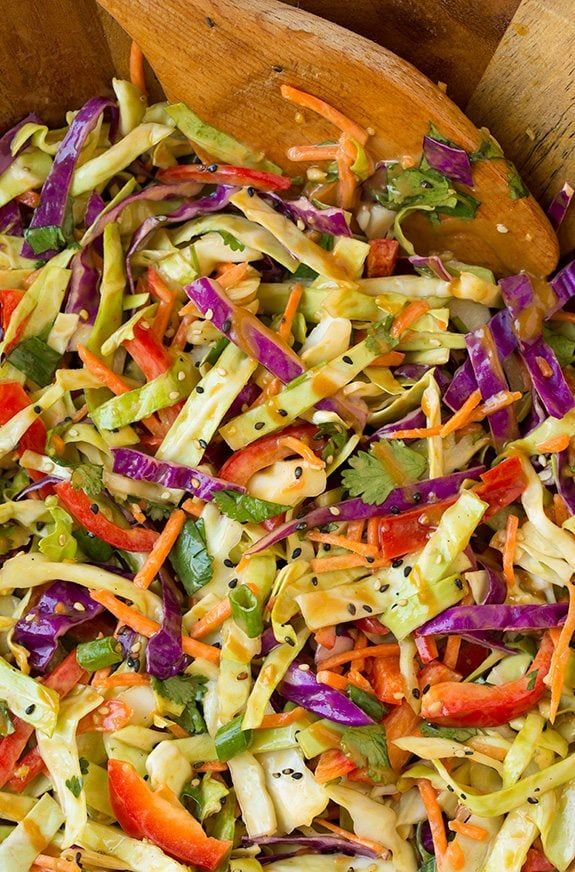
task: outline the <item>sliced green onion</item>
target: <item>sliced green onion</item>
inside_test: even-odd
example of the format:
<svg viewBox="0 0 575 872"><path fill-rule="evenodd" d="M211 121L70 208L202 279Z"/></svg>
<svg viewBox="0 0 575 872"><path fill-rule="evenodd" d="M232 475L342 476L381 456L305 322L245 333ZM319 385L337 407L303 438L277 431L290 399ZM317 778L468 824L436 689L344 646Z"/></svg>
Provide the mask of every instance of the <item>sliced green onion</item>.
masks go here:
<svg viewBox="0 0 575 872"><path fill-rule="evenodd" d="M246 585L241 585L233 589L229 594L229 598L231 607L232 617L234 621L245 633L250 638L255 638L263 632L263 625L262 608L257 598L250 588Z"/></svg>
<svg viewBox="0 0 575 872"><path fill-rule="evenodd" d="M385 714L387 713L387 709L376 696L359 688L354 685L349 685L347 689L347 694L350 700L354 703L376 722L380 722Z"/></svg>
<svg viewBox="0 0 575 872"><path fill-rule="evenodd" d="M221 336L214 344L206 354L202 362L203 364L207 363L214 366L229 343L229 341L225 336Z"/></svg>
<svg viewBox="0 0 575 872"><path fill-rule="evenodd" d="M51 348L46 342L37 336L26 338L16 346L8 356L8 360L14 367L22 372L32 381L41 387L45 387L52 382L55 372L61 361L60 353Z"/></svg>
<svg viewBox="0 0 575 872"><path fill-rule="evenodd" d="M78 664L91 673L103 668L120 663L123 659L121 647L118 642L114 637L109 636L89 642L78 645L76 655Z"/></svg>
<svg viewBox="0 0 575 872"><path fill-rule="evenodd" d="M252 730L241 730L241 724L243 719L243 715L237 715L233 720L219 728L214 739L217 756L220 761L226 762L249 748L252 737Z"/></svg>

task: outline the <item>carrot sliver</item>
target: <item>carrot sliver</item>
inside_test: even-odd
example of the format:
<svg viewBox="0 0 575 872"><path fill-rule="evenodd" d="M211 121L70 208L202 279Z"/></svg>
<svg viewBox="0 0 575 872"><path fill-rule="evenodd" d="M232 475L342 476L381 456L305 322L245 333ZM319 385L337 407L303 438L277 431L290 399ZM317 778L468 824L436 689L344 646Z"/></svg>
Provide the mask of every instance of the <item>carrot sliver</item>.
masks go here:
<svg viewBox="0 0 575 872"><path fill-rule="evenodd" d="M375 563L370 565L365 558L355 554L348 554L326 558L313 558L310 563L312 571L317 574L330 571L337 571L362 566L368 566L375 567Z"/></svg>
<svg viewBox="0 0 575 872"><path fill-rule="evenodd" d="M368 647L368 640L366 636L363 632L359 631L355 643L354 647L354 651L359 651L364 649ZM359 673L365 668L365 658L360 658L353 662L355 663L353 668Z"/></svg>
<svg viewBox="0 0 575 872"><path fill-rule="evenodd" d="M291 333L295 316L302 298L304 290L304 286L300 283L296 283L290 292L286 306L279 325L277 332L283 339L287 340Z"/></svg>
<svg viewBox="0 0 575 872"><path fill-rule="evenodd" d="M122 377L114 372L98 357L90 351L85 346L80 344L77 350L79 356L87 370L115 395L120 395L129 392L131 388Z"/></svg>
<svg viewBox="0 0 575 872"><path fill-rule="evenodd" d="M154 544L144 565L134 577L134 584L140 588L147 589L153 581L169 554L184 525L187 518L186 513L179 508L173 511L159 537Z"/></svg>
<svg viewBox="0 0 575 872"><path fill-rule="evenodd" d="M430 637L419 636L415 638L415 642L418 654L422 663L427 664L438 658L438 652L437 645L434 638L430 636Z"/></svg>
<svg viewBox="0 0 575 872"><path fill-rule="evenodd" d="M564 499L561 495L556 493L553 497L553 503L555 518L555 522L558 526L562 526L563 523L571 517L570 512Z"/></svg>
<svg viewBox="0 0 575 872"><path fill-rule="evenodd" d="M305 460L314 468L324 468L325 464L304 441L294 436L286 436L280 439L280 444L292 449L296 453L300 455Z"/></svg>
<svg viewBox="0 0 575 872"><path fill-rule="evenodd" d="M14 198L19 203L34 209L37 207L40 201L40 194L33 190L29 190L24 193L19 195Z"/></svg>
<svg viewBox="0 0 575 872"><path fill-rule="evenodd" d="M339 653L321 662L322 670L331 670L346 663L361 660L367 657L386 657L399 656L400 650L398 645L393 643L369 646L362 648L355 648L352 650Z"/></svg>
<svg viewBox="0 0 575 872"><path fill-rule="evenodd" d="M159 306L154 319L151 329L158 339L162 340L168 327L176 299L176 293L170 289L159 274L150 267L147 275L148 281L148 285L152 294L159 299Z"/></svg>
<svg viewBox="0 0 575 872"><path fill-rule="evenodd" d="M351 540L348 536L311 531L307 537L310 541L340 547L365 557L378 557L379 551L377 546Z"/></svg>
<svg viewBox="0 0 575 872"><path fill-rule="evenodd" d="M519 520L517 516L513 515L509 515L506 528L506 534L503 552L503 573L506 581L509 586L513 586L515 579L514 569L513 567L517 544L517 535Z"/></svg>
<svg viewBox="0 0 575 872"><path fill-rule="evenodd" d="M392 337L397 338L399 337L420 318L429 311L429 305L423 300L417 300L407 304L401 312L394 319L390 332Z"/></svg>
<svg viewBox="0 0 575 872"><path fill-rule="evenodd" d="M130 49L129 66L130 81L145 94L147 94L144 65L144 56L142 51L135 41L132 41Z"/></svg>
<svg viewBox="0 0 575 872"><path fill-rule="evenodd" d="M362 845L373 851L379 855L387 855L387 849L381 844L372 840L360 837L340 827L325 819L320 818L316 818L315 822L325 828L343 838L354 843Z"/></svg>
<svg viewBox="0 0 575 872"><path fill-rule="evenodd" d="M557 453L567 449L570 443L570 435L564 434L552 438L538 445L536 450L540 453Z"/></svg>
<svg viewBox="0 0 575 872"><path fill-rule="evenodd" d="M455 832L477 841L484 841L488 836L488 832L482 827L464 822L456 819L449 822L448 826L451 831Z"/></svg>
<svg viewBox="0 0 575 872"><path fill-rule="evenodd" d="M228 290L240 283L248 275L249 266L249 262L242 262L237 264L226 264L226 269L217 276L217 281L223 289Z"/></svg>
<svg viewBox="0 0 575 872"><path fill-rule="evenodd" d="M301 107L315 112L341 130L347 133L355 139L362 145L366 144L369 132L323 100L293 87L285 84L281 86L281 94L283 98Z"/></svg>
<svg viewBox="0 0 575 872"><path fill-rule="evenodd" d="M362 540L363 534L365 527L365 520L349 521L347 527L347 539L354 542L359 542Z"/></svg>
<svg viewBox="0 0 575 872"><path fill-rule="evenodd" d="M193 499L189 498L184 501L181 507L189 514L195 517L200 517L202 513L205 506L205 502L201 501L196 503Z"/></svg>
<svg viewBox="0 0 575 872"><path fill-rule="evenodd" d="M455 669L457 664L462 638L456 635L452 635L448 637L444 654L443 662L448 668Z"/></svg>
<svg viewBox="0 0 575 872"><path fill-rule="evenodd" d="M575 312L560 311L554 314L550 320L555 321L562 321L566 322L575 323Z"/></svg>
<svg viewBox="0 0 575 872"><path fill-rule="evenodd" d="M258 729L264 729L289 726L294 723L305 714L305 710L300 705L288 712L278 713L264 716Z"/></svg>
<svg viewBox="0 0 575 872"><path fill-rule="evenodd" d="M369 681L361 673L357 668L351 668L346 677L349 684L351 684L367 693L374 694L373 688Z"/></svg>
<svg viewBox="0 0 575 872"><path fill-rule="evenodd" d="M450 844L446 853L449 862L453 869L458 871L460 870L464 870L466 863L466 859L465 854L461 845L458 841L454 841Z"/></svg>
<svg viewBox="0 0 575 872"><path fill-rule="evenodd" d="M370 367L377 366L385 366L387 367L399 365L404 361L406 355L402 352L396 351L391 351L377 357L370 363Z"/></svg>
<svg viewBox="0 0 575 872"><path fill-rule="evenodd" d="M34 868L41 870L50 870L50 872L81 872L80 868L76 862L41 854L39 854L34 861Z"/></svg>
<svg viewBox="0 0 575 872"><path fill-rule="evenodd" d="M287 154L288 159L295 162L322 160L328 160L332 161L336 159L337 153L337 146L333 145L311 145L309 146L295 146L288 149Z"/></svg>
<svg viewBox="0 0 575 872"><path fill-rule="evenodd" d="M330 649L334 647L336 639L336 630L335 626L328 626L319 629L314 635L315 640L317 644Z"/></svg>
<svg viewBox="0 0 575 872"><path fill-rule="evenodd" d="M317 671L317 680L320 684L324 684L335 689L343 691L347 690L348 682L345 677L327 670L322 669Z"/></svg>
<svg viewBox="0 0 575 872"><path fill-rule="evenodd" d="M386 435L386 439L413 439L428 438L428 437L441 435L441 426L433 426L435 427L423 428L417 428L398 430Z"/></svg>
<svg viewBox="0 0 575 872"><path fill-rule="evenodd" d="M358 182L358 178L351 168L356 158L357 152L357 148L352 140L345 132L341 137L337 152L338 182L338 205L343 209L349 210L353 207L356 196Z"/></svg>
<svg viewBox="0 0 575 872"><path fill-rule="evenodd" d="M375 517L368 519L367 528L367 541L369 545L375 546L379 548L379 520Z"/></svg>
<svg viewBox="0 0 575 872"><path fill-rule="evenodd" d="M479 390L475 390L467 399L463 404L441 428L439 433L443 438L468 423L474 411L481 402L481 394Z"/></svg>
<svg viewBox="0 0 575 872"><path fill-rule="evenodd" d="M441 809L437 801L436 791L428 780L422 779L418 781L418 786L422 801L425 807L431 830L432 838L436 856L440 858L444 855L447 848L447 841Z"/></svg>
<svg viewBox="0 0 575 872"><path fill-rule="evenodd" d="M231 615L231 605L227 596L214 605L201 619L199 619L193 627L190 634L193 639L201 639L222 625Z"/></svg>
<svg viewBox="0 0 575 872"><path fill-rule="evenodd" d="M115 673L104 679L98 686L105 689L119 687L143 686L150 684L150 675L139 673Z"/></svg>
<svg viewBox="0 0 575 872"><path fill-rule="evenodd" d="M550 723L554 723L558 709L570 653L570 643L575 631L575 588L571 582L568 586L569 598L569 606L567 615L554 649L549 672L550 678L551 698L549 716Z"/></svg>
<svg viewBox="0 0 575 872"><path fill-rule="evenodd" d="M210 761L204 762L198 765L194 765L194 771L199 772L223 772L228 770L228 764L224 762L215 760L217 761Z"/></svg>

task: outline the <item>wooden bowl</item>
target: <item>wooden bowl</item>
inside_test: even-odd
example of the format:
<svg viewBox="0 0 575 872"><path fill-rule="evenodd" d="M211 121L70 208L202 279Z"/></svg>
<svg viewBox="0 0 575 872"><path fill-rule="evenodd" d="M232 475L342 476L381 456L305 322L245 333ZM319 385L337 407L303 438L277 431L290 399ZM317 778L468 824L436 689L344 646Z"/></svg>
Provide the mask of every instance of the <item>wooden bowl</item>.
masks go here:
<svg viewBox="0 0 575 872"><path fill-rule="evenodd" d="M566 180L575 181L575 74L568 60L575 52L574 0L449 0L352 0L289 0L293 4L338 23L376 41L413 63L433 80L444 82L450 95L479 126L488 126L518 167L530 188L545 206ZM0 36L0 130L29 111L36 110L50 123L60 122L66 109L75 108L95 93L108 93L112 75L127 76L129 38L93 0L3 0ZM559 233L564 254L575 246L575 209ZM153 98L161 98L159 83L153 82L151 90Z"/></svg>

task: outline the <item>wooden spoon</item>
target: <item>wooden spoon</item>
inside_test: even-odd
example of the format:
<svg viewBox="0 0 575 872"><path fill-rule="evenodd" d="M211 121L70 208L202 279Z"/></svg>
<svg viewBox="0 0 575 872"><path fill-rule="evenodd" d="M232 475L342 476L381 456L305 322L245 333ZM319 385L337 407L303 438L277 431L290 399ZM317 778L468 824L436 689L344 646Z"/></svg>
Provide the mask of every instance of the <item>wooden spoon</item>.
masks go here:
<svg viewBox="0 0 575 872"><path fill-rule="evenodd" d="M283 101L279 84L288 83L321 97L364 126L376 130L367 146L377 160L408 156L418 161L424 136L431 121L443 135L473 153L485 137L441 91L414 67L372 42L314 15L268 0L99 0L140 46L156 72L170 100L185 100L202 118L266 154L294 175L302 174L302 164L290 164L285 155L288 146L332 140L337 132L319 117ZM482 203L474 220L447 218L437 227L420 215L410 219L408 234L415 240L418 253L449 250L463 262L486 265L499 275L524 269L544 277L555 268L559 252L556 237L542 210L531 196L512 200L509 191L509 169L504 161L494 160L474 163L472 195Z"/></svg>

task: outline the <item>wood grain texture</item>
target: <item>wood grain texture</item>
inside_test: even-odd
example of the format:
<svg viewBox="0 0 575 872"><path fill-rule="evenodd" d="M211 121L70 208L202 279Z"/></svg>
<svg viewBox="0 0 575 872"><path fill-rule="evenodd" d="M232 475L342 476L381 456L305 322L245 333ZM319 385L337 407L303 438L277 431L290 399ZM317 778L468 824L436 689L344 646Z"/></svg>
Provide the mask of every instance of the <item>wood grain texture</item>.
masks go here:
<svg viewBox="0 0 575 872"><path fill-rule="evenodd" d="M490 127L506 151L516 162L540 201L547 204L567 179L575 184L575 0L523 0L469 103L467 110L471 118ZM560 232L562 250L566 252L575 248L575 210L572 209Z"/></svg>

